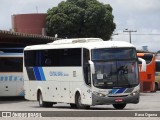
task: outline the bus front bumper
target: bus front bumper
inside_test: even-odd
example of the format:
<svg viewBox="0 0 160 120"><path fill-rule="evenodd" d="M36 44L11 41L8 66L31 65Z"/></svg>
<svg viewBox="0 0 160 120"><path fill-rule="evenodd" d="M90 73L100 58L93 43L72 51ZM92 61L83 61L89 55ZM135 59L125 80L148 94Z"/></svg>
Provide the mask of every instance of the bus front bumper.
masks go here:
<svg viewBox="0 0 160 120"><path fill-rule="evenodd" d="M139 98L140 94L138 93L134 94L136 95L132 95L120 96L111 96L107 97L109 96L102 97L104 96L99 96L95 94L92 94L92 105L104 105L107 104L105 105L110 104L118 104L127 103L125 104L131 103L135 104L139 103Z"/></svg>

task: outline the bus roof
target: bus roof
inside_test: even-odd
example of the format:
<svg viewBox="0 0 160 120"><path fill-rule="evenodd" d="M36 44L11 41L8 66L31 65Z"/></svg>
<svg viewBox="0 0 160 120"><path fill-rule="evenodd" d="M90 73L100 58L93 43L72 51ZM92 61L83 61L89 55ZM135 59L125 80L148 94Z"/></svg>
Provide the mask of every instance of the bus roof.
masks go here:
<svg viewBox="0 0 160 120"><path fill-rule="evenodd" d="M23 53L8 53L0 52L0 57L23 57Z"/></svg>
<svg viewBox="0 0 160 120"><path fill-rule="evenodd" d="M109 48L124 47L133 47L135 46L127 42L121 41L103 41L102 39L96 38L79 38L77 39L64 39L55 41L51 43L40 45L27 46L24 50L28 50L33 49L31 50L47 49L51 49L55 48L53 49L68 48L83 48L92 49L105 48Z"/></svg>

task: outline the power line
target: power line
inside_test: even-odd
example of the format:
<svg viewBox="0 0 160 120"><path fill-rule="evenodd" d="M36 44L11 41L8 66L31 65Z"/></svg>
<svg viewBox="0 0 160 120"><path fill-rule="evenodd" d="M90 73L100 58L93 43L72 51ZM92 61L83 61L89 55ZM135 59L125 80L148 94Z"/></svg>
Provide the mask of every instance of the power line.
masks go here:
<svg viewBox="0 0 160 120"><path fill-rule="evenodd" d="M160 35L160 34L131 34L134 35Z"/></svg>
<svg viewBox="0 0 160 120"><path fill-rule="evenodd" d="M137 30L130 30L126 29L122 32L128 32L129 34L130 42L131 44L131 33L133 32L137 32Z"/></svg>
<svg viewBox="0 0 160 120"><path fill-rule="evenodd" d="M147 34L144 33L140 34L142 33L138 34L131 34L134 35L155 35L159 36L160 34L153 34L147 33L149 34L145 33ZM118 33L118 35L127 35L129 34L124 34Z"/></svg>

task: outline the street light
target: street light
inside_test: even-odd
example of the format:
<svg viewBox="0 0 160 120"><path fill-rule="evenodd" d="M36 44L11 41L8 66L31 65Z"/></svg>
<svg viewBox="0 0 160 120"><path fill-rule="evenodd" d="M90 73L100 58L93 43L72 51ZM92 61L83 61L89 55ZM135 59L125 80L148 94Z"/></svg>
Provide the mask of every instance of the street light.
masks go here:
<svg viewBox="0 0 160 120"><path fill-rule="evenodd" d="M122 31L124 32L128 32L129 34L130 42L131 44L131 33L133 32L137 32L137 30L130 30L126 29Z"/></svg>

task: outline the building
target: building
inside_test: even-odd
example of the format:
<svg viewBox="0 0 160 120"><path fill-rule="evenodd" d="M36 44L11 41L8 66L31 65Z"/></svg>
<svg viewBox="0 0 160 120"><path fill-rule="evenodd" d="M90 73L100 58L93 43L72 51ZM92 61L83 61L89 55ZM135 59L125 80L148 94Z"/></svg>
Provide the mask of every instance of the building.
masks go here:
<svg viewBox="0 0 160 120"><path fill-rule="evenodd" d="M42 35L30 34L15 32L0 30L0 48L4 48L17 47L24 47L28 45L43 44L50 43L48 42L52 42L56 39L54 37L44 36Z"/></svg>
<svg viewBox="0 0 160 120"><path fill-rule="evenodd" d="M46 20L47 14L43 13L36 13L32 14L20 14L12 15L12 27L11 31L16 32L24 33L29 34L35 34L42 35L46 35L45 29L46 27Z"/></svg>
<svg viewBox="0 0 160 120"><path fill-rule="evenodd" d="M53 37L46 36L45 31L46 20L47 14L43 13L35 13L33 14L22 14L12 15L12 28L10 31L0 30L0 46L1 50L3 48L23 47L24 47L28 45L43 44L50 43L48 42L52 42L56 39Z"/></svg>

